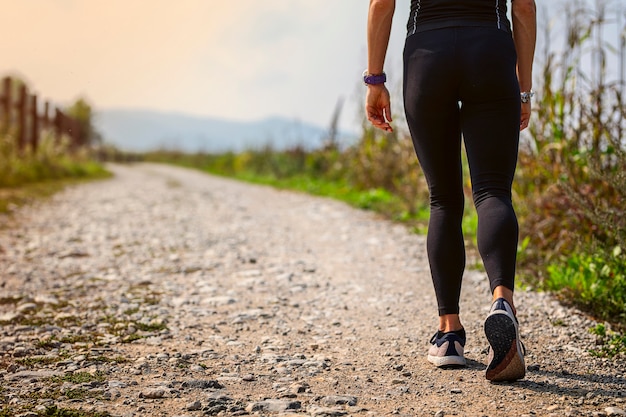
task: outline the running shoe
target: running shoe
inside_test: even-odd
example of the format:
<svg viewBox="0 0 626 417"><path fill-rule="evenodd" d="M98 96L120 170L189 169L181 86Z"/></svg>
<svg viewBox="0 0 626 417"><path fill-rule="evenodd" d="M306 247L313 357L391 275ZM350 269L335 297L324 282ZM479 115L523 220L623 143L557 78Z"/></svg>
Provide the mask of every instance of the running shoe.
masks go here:
<svg viewBox="0 0 626 417"><path fill-rule="evenodd" d="M519 329L519 325L512 308L508 302L503 298L498 298L493 304L484 324L484 328L485 334L490 346L486 374L486 378L491 381L514 381L523 378L525 374L524 349L520 339Z"/></svg>
<svg viewBox="0 0 626 417"><path fill-rule="evenodd" d="M466 341L466 337L464 329L453 332L448 332L444 333L439 331L431 338L430 342L432 345L429 350L427 360L438 367L457 367L464 366L466 363L464 356L464 348Z"/></svg>

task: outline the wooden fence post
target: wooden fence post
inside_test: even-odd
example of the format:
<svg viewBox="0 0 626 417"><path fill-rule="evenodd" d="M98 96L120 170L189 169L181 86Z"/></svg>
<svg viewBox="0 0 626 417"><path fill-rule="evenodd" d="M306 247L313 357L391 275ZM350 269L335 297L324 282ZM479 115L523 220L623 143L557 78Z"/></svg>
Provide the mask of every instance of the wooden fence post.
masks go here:
<svg viewBox="0 0 626 417"><path fill-rule="evenodd" d="M27 89L25 83L20 86L18 105L18 124L19 128L18 132L18 147L20 151L24 149L26 145L27 137Z"/></svg>
<svg viewBox="0 0 626 417"><path fill-rule="evenodd" d="M63 114L57 107L55 110L54 124L55 136L55 140L57 144L61 143L62 136L63 130Z"/></svg>
<svg viewBox="0 0 626 417"><path fill-rule="evenodd" d="M6 133L9 131L12 117L12 81L10 77L5 77L3 80L3 87L2 106L3 110L2 119L2 132Z"/></svg>
<svg viewBox="0 0 626 417"><path fill-rule="evenodd" d="M48 129L50 124L49 113L49 101L45 101L43 114L41 116L41 125L43 129Z"/></svg>
<svg viewBox="0 0 626 417"><path fill-rule="evenodd" d="M37 95L33 94L31 97L31 125L32 123L31 138L32 151L34 154L37 150L40 136L40 132L38 110L38 104Z"/></svg>

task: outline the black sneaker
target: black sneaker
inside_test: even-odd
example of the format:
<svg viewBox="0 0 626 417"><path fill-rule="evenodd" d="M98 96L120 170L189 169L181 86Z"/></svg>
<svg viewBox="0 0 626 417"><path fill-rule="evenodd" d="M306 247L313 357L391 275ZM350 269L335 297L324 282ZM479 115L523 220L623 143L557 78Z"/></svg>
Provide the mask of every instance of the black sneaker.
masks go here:
<svg viewBox="0 0 626 417"><path fill-rule="evenodd" d="M427 360L438 367L456 367L465 366L466 362L464 356L464 346L466 342L466 337L464 329L453 332L448 332L444 333L439 331L431 338L430 342L432 345L429 350Z"/></svg>
<svg viewBox="0 0 626 417"><path fill-rule="evenodd" d="M489 381L514 381L523 378L525 374L524 349L520 339L518 322L509 303L503 298L499 298L493 304L484 324L485 335L490 345L486 377Z"/></svg>

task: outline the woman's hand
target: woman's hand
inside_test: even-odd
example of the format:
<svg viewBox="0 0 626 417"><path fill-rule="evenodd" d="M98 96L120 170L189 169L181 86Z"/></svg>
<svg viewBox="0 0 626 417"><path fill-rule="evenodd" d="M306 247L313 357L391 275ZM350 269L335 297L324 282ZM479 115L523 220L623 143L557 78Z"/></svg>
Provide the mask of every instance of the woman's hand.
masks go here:
<svg viewBox="0 0 626 417"><path fill-rule="evenodd" d="M392 132L393 130L390 124L392 120L390 105L390 95L385 85L383 84L379 84L377 85L368 85L368 91L366 97L366 116L373 126L387 132Z"/></svg>

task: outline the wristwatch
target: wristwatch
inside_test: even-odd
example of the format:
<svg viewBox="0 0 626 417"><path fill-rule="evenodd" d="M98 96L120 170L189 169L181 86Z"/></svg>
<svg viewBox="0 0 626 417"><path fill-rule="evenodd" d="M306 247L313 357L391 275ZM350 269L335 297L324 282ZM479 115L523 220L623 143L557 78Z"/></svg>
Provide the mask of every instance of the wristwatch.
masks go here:
<svg viewBox="0 0 626 417"><path fill-rule="evenodd" d="M521 92L520 94L520 98L522 103L527 103L531 101L531 99L534 95L535 94L533 90L531 90L527 92Z"/></svg>
<svg viewBox="0 0 626 417"><path fill-rule="evenodd" d="M386 81L386 75L383 71L381 74L369 74L366 69L363 73L363 80L364 84L369 85L375 85L384 84Z"/></svg>

